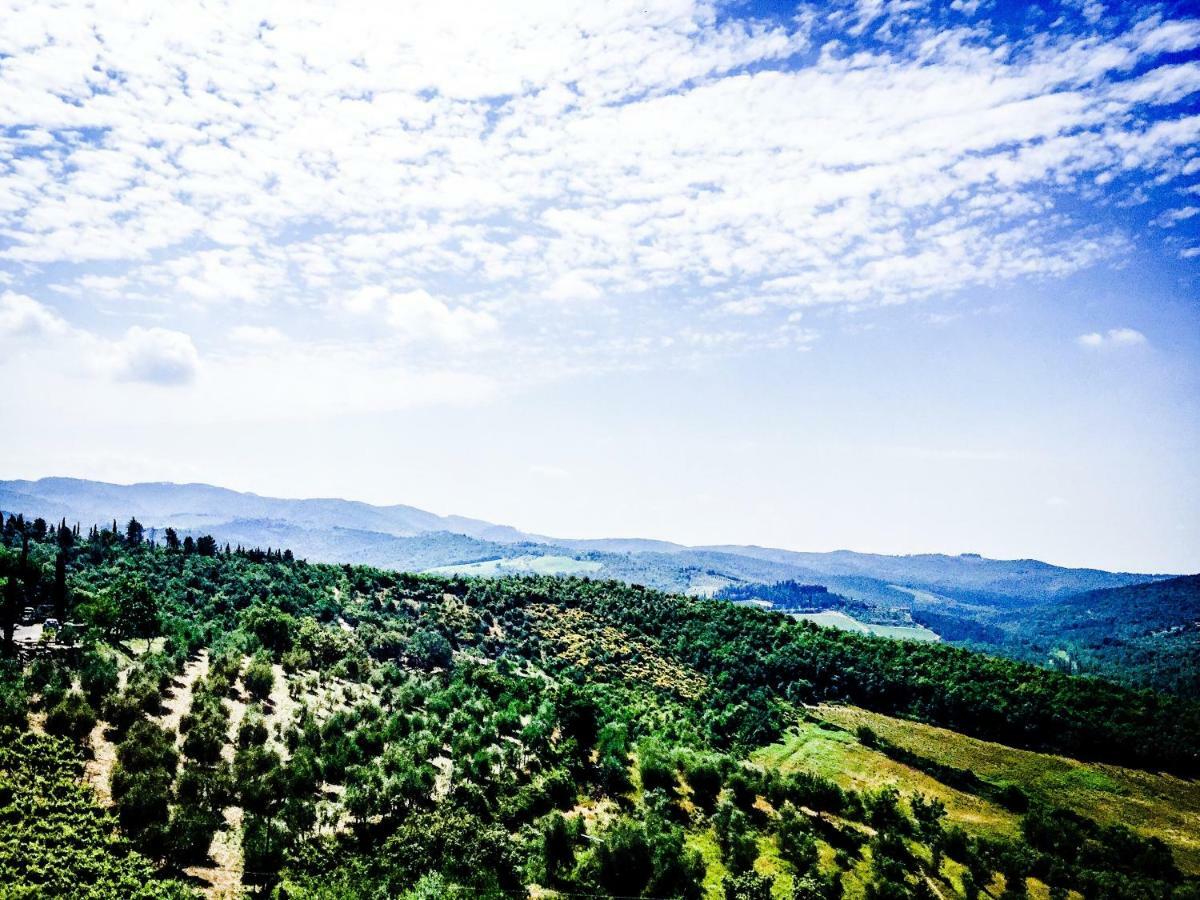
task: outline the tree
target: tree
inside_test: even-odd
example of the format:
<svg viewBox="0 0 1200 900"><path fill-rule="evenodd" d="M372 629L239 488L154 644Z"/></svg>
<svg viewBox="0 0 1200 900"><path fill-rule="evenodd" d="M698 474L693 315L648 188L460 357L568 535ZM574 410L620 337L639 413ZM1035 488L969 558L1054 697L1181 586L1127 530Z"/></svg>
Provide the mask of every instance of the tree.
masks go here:
<svg viewBox="0 0 1200 900"><path fill-rule="evenodd" d="M17 557L5 548L0 546L0 601L0 625L2 625L4 650L6 655L13 655L15 627L19 617L22 595L18 572Z"/></svg>
<svg viewBox="0 0 1200 900"><path fill-rule="evenodd" d="M292 648L293 642L293 632L297 624L293 617L276 608L257 604L248 608L243 614L243 626L257 637L263 646L278 657Z"/></svg>
<svg viewBox="0 0 1200 900"><path fill-rule="evenodd" d="M843 893L841 881L835 877L821 875L815 872L796 878L793 883L792 900L840 900Z"/></svg>
<svg viewBox="0 0 1200 900"><path fill-rule="evenodd" d="M134 547L138 546L144 541L144 529L140 522L135 518L131 518L128 523L126 529L126 541L129 546Z"/></svg>
<svg viewBox="0 0 1200 900"><path fill-rule="evenodd" d="M242 806L249 812L262 816L268 816L277 809L284 796L284 775L279 754L273 750L261 747L251 747L235 753L233 766L234 786Z"/></svg>
<svg viewBox="0 0 1200 900"><path fill-rule="evenodd" d="M210 535L203 535L196 540L195 549L199 555L207 557L215 556L217 551L217 545L215 539Z"/></svg>
<svg viewBox="0 0 1200 900"><path fill-rule="evenodd" d="M427 670L438 668L449 668L452 661L452 648L445 636L438 632L427 630L421 630L414 634L409 644L407 655L412 664Z"/></svg>
<svg viewBox="0 0 1200 900"><path fill-rule="evenodd" d="M699 900L706 868L698 850L686 848L683 829L670 826L659 816L652 815L647 819L646 832L651 849L653 874L646 890L650 896L680 898L684 900Z"/></svg>
<svg viewBox="0 0 1200 900"><path fill-rule="evenodd" d="M937 843L941 838L946 811L945 803L936 798L927 799L922 794L915 794L910 802L918 836L923 840L929 843Z"/></svg>
<svg viewBox="0 0 1200 900"><path fill-rule="evenodd" d="M574 864L574 837L566 820L559 811L555 811L548 818L543 828L543 858L548 884L553 885L558 884Z"/></svg>
<svg viewBox="0 0 1200 900"><path fill-rule="evenodd" d="M112 793L118 817L123 829L149 854L159 858L166 853L168 846L167 826L177 757L172 736L156 724L142 718L131 727L126 738L117 748L117 761L112 773Z"/></svg>
<svg viewBox="0 0 1200 900"><path fill-rule="evenodd" d="M180 540L176 531L173 527L166 527L164 535L164 539L167 549L171 551L178 551L181 545Z"/></svg>
<svg viewBox="0 0 1200 900"><path fill-rule="evenodd" d="M119 682L119 674L117 662L111 654L95 648L86 651L82 657L79 676L82 690L92 704L98 706L116 690Z"/></svg>
<svg viewBox="0 0 1200 900"><path fill-rule="evenodd" d="M55 615L60 621L65 620L67 607L66 569L74 543L74 533L66 524L64 518L57 531L56 536L58 551L55 562L55 574L53 592L53 600Z"/></svg>
<svg viewBox="0 0 1200 900"><path fill-rule="evenodd" d="M256 700L262 701L267 699L274 687L275 679L274 673L269 657L260 652L254 656L242 680L248 693Z"/></svg>
<svg viewBox="0 0 1200 900"><path fill-rule="evenodd" d="M281 867L290 838L281 822L264 816L250 814L246 816L243 826L242 844L245 870L249 881L263 880L263 874L275 873Z"/></svg>
<svg viewBox="0 0 1200 900"><path fill-rule="evenodd" d="M629 819L619 819L608 831L596 852L597 880L601 888L611 894L628 897L640 895L653 874L653 860L644 827Z"/></svg>
<svg viewBox="0 0 1200 900"><path fill-rule="evenodd" d="M749 821L745 814L728 801L722 801L713 817L719 847L728 868L735 874L750 870L758 854L757 844L749 828Z"/></svg>
<svg viewBox="0 0 1200 900"><path fill-rule="evenodd" d="M29 700L27 687L20 662L14 659L0 659L0 728L10 727L19 732L24 731L28 724L28 712Z"/></svg>
<svg viewBox="0 0 1200 900"><path fill-rule="evenodd" d="M50 709L47 715L45 726L47 732L80 741L87 737L95 726L97 720L96 713L81 693L73 691L68 693Z"/></svg>
<svg viewBox="0 0 1200 900"><path fill-rule="evenodd" d="M662 789L670 792L676 785L675 767L669 754L660 742L654 741L644 741L638 748L638 768L642 785L645 790Z"/></svg>
<svg viewBox="0 0 1200 900"><path fill-rule="evenodd" d="M720 767L716 759L709 755L698 755L690 758L685 765L686 778L693 791L693 797L697 805L705 809L712 808L721 789L723 781Z"/></svg>
<svg viewBox="0 0 1200 900"><path fill-rule="evenodd" d="M785 803L780 812L777 834L781 856L795 868L797 877L807 874L815 868L818 858L818 848L807 817L801 813L790 803Z"/></svg>
<svg viewBox="0 0 1200 900"><path fill-rule="evenodd" d="M239 724L237 735L237 744L240 749L265 746L269 735L261 708L255 704L247 707Z"/></svg>
<svg viewBox="0 0 1200 900"><path fill-rule="evenodd" d="M159 616L157 603L144 579L138 575L120 577L110 592L116 606L116 617L115 628L118 635L125 637L139 637L148 639L158 632Z"/></svg>
<svg viewBox="0 0 1200 900"><path fill-rule="evenodd" d="M600 730L597 740L597 759L600 783L609 794L616 794L629 789L627 741L628 730L625 724L617 722L609 722Z"/></svg>

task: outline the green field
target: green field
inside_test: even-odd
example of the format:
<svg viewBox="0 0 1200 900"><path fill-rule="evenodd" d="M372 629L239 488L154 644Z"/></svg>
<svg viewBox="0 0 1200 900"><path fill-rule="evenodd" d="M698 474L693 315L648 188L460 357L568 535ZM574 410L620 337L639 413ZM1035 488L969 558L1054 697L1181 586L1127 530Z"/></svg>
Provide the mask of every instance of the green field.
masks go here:
<svg viewBox="0 0 1200 900"><path fill-rule="evenodd" d="M528 555L480 562L436 567L425 570L429 574L493 577L516 574L561 575L586 575L596 573L603 566L600 562L577 559L565 556L537 556Z"/></svg>
<svg viewBox="0 0 1200 900"><path fill-rule="evenodd" d="M940 640L939 636L929 629L919 625L899 626L865 623L839 611L828 610L815 613L793 613L796 618L823 626L905 640L932 641Z"/></svg>
<svg viewBox="0 0 1200 900"><path fill-rule="evenodd" d="M905 794L919 793L939 799L945 803L949 820L972 831L993 834L1015 834L1017 827L1017 816L991 802L948 786L922 772L891 759L881 752L863 746L850 731L813 722L801 722L790 731L782 741L757 751L752 758L754 762L786 773L803 771L814 772L836 782L844 788L859 791L873 791L885 787L894 787Z"/></svg>
<svg viewBox="0 0 1200 900"><path fill-rule="evenodd" d="M1103 824L1123 824L1144 835L1158 837L1170 846L1182 871L1200 874L1200 783L1173 776L1099 763L1087 763L1055 755L1024 750L977 739L950 730L867 711L858 707L825 705L814 710L815 717L842 730L832 731L806 722L784 742L759 752L758 760L784 766L806 764L848 785L860 787L894 784L904 790L919 790L945 801L951 818L967 823L974 817L979 827L1001 830L1015 828L1016 817L996 805L941 784L928 776L861 745L852 732L863 724L890 742L936 762L972 771L989 782L1018 784L1034 796L1071 809Z"/></svg>

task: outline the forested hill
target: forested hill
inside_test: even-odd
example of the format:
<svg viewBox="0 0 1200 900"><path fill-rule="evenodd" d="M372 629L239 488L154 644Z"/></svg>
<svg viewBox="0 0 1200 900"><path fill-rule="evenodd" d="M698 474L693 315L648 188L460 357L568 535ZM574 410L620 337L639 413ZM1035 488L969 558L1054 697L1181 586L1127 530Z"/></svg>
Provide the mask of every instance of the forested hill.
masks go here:
<svg viewBox="0 0 1200 900"><path fill-rule="evenodd" d="M771 612L608 581L552 577L452 578L305 562L289 552L229 549L205 538L150 546L139 525L83 530L7 521L0 553L6 652L22 651L0 680L0 743L18 758L56 759L74 753L117 761L100 779L128 846L80 854L70 833L30 828L29 811L67 796L45 779L10 783L0 770L0 879L34 888L104 861L106 876L118 880L154 861L209 885L229 877L299 897L418 896L501 896L531 889L621 896L797 898L975 896L995 880L1017 897L1034 884L1093 897L1195 897L1194 887L1157 834L1187 839L1149 822L1141 832L1087 817L1115 809L1083 803L1069 791L987 777L830 724L806 725L819 710L852 708L952 729L954 733L1077 758L1081 779L1109 778L1086 761L1200 775L1200 706L1191 700L1134 690L944 646L901 642L827 630ZM908 773L899 782L857 787L795 764L774 766L772 752L810 726ZM55 607L72 632L69 643L12 644L21 609ZM171 880L148 884L144 896L177 896L187 888ZM997 824L980 831L978 810L987 808ZM42 731L62 736L77 749L43 740ZM958 819L961 796L977 811ZM31 870L32 857L55 865Z"/></svg>
<svg viewBox="0 0 1200 900"><path fill-rule="evenodd" d="M994 619L1001 633L996 640L997 648L1038 662L1045 661L1071 672L1105 672L1125 682L1151 684L1184 696L1200 697L1200 574L1144 584L1086 592L1018 614L1009 612Z"/></svg>

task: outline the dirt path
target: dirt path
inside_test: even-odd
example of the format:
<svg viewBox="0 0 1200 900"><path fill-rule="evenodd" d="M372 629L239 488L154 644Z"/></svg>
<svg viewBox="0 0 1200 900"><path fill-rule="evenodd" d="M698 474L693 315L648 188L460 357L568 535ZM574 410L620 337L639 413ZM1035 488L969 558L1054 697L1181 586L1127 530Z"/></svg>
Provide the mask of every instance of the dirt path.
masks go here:
<svg viewBox="0 0 1200 900"><path fill-rule="evenodd" d="M88 738L93 755L85 761L84 772L84 782L91 786L101 805L108 807L112 806L111 783L111 773L116 760L116 745L107 738L108 723L99 720Z"/></svg>
<svg viewBox="0 0 1200 900"><path fill-rule="evenodd" d="M246 893L242 883L243 869L241 839L243 812L239 807L230 807L223 810L226 826L215 834L209 850L212 866L193 866L185 869L186 873L204 882L203 893L212 900L230 900L241 897Z"/></svg>
<svg viewBox="0 0 1200 900"><path fill-rule="evenodd" d="M202 649L197 656L186 663L183 673L177 677L170 696L163 701L163 713L159 718L159 723L168 731L174 733L177 747L182 747L183 735L179 733L179 727L182 717L190 710L195 685L198 679L202 678L207 674L209 663L208 649Z"/></svg>
<svg viewBox="0 0 1200 900"><path fill-rule="evenodd" d="M210 865L189 867L184 871L205 883L202 892L211 900L230 900L244 896L246 892L242 883L243 861L241 842L243 811L240 807L227 807L223 812L226 826L215 833L209 849ZM231 764L235 751L237 731L246 707L244 689L239 675L232 686L228 695L223 699L229 718L226 742L221 751L222 758Z"/></svg>
<svg viewBox="0 0 1200 900"><path fill-rule="evenodd" d="M281 665L275 663L273 667L274 677L274 684L267 703L264 704L264 717L268 732L268 746L278 752L285 762L290 754L282 737L292 720L298 704L290 697L288 677Z"/></svg>
<svg viewBox="0 0 1200 900"><path fill-rule="evenodd" d="M236 746L237 734L247 705L246 701L247 697L239 674L232 685L228 693L222 700L228 714L227 742L222 749L222 757L228 762L232 763ZM246 662L244 658L242 663L243 669Z"/></svg>

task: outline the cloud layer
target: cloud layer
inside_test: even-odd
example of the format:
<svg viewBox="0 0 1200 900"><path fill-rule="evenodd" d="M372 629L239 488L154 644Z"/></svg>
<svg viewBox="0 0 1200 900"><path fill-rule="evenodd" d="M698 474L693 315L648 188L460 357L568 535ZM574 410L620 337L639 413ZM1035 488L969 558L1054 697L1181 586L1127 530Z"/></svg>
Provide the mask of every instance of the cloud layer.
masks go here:
<svg viewBox="0 0 1200 900"><path fill-rule="evenodd" d="M199 371L200 355L321 339L417 355L500 353L556 373L589 366L636 365L644 356L777 346L808 347L817 335L794 324L796 309L891 305L1020 279L1060 277L1128 253L1132 236L1111 211L1160 198L1155 225L1190 254L1200 144L1200 21L1148 13L1110 16L1076 11L1014 29L990 18L987 4L800 6L792 18L758 19L702 2L535 2L523 5L421 3L356 9L318 3L142 4L18 3L3 13L0 58L0 263L14 288L38 298L38 311L6 300L2 330L62 334L61 298L159 319L158 325L122 321L120 377L185 385ZM181 311L220 322L207 334L180 334Z"/></svg>

